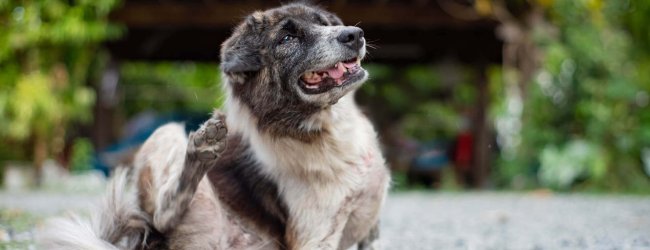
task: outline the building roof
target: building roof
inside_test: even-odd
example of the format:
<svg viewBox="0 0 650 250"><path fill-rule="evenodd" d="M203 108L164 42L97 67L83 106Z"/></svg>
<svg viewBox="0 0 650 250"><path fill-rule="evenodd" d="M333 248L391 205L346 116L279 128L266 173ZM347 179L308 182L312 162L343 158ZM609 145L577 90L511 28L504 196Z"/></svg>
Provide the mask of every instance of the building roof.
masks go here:
<svg viewBox="0 0 650 250"><path fill-rule="evenodd" d="M471 12L470 0L417 0L407 1L385 0L336 0L334 1L318 1L317 3L340 16L346 24L355 24L364 29L367 40L378 48L370 51L370 61L393 63L434 61L446 58L451 58L465 62L501 62L501 43L497 38L495 32L498 23L492 20L479 18L476 14ZM219 46L230 34L233 27L247 14L255 10L262 10L279 5L279 1L246 0L242 1L226 0L125 0L121 7L111 14L111 20L124 25L129 30L122 39L106 44L113 56L119 60L177 60L218 61Z"/></svg>

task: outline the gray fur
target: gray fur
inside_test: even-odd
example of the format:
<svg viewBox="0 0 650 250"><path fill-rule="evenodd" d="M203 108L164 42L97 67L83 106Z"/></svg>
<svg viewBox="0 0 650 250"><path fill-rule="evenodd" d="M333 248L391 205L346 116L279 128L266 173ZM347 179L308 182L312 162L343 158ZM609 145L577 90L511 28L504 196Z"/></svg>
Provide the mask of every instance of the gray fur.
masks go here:
<svg viewBox="0 0 650 250"><path fill-rule="evenodd" d="M234 96L249 107L255 116L259 118L258 127L262 130L281 136L290 136L307 141L317 135L322 131L305 131L301 129L301 123L319 111L337 102L341 97L358 88L368 75L364 69L356 79L352 79L351 84L339 87L329 86L312 93L300 85L300 77L306 72L331 66L338 62L355 57L364 58L365 48L358 50L350 48L335 41L341 30L350 27L342 26L340 19L334 15L321 9L301 4L290 4L278 8L252 14L236 28L232 36L223 43L221 52L222 68L232 88ZM290 41L282 44L281 39L288 35L296 37Z"/></svg>
<svg viewBox="0 0 650 250"><path fill-rule="evenodd" d="M365 43L358 27L343 26L338 17L319 8L303 4L290 4L281 7L251 14L234 31L232 36L223 43L221 53L224 88L227 93L226 111L228 116L227 129L224 115L217 113L188 138L180 125L172 124L161 127L145 142L135 158L132 184L136 191L125 197L126 177L119 174L116 180L121 184L112 184L104 211L89 224L80 221L56 222L51 227L63 227L62 233L51 232L43 243L62 249L278 249L346 249L360 242L362 247L376 246L376 224L390 179L372 125L355 104L351 94L368 78L366 70L349 71L340 86L324 80L317 88L307 87L300 77L307 72L330 67L339 62L365 57ZM343 42L340 37L350 31L358 32L353 42Z"/></svg>
<svg viewBox="0 0 650 250"><path fill-rule="evenodd" d="M103 198L102 203L89 221L73 213L67 218L56 218L48 220L42 230L37 233L37 243L44 249L116 249L125 248L130 249L134 248L148 231L144 214L137 206L133 191L128 183L127 170L120 168L116 172L109 184L107 192Z"/></svg>
<svg viewBox="0 0 650 250"><path fill-rule="evenodd" d="M163 196L162 203L155 205L157 209L154 215L154 222L158 231L164 233L172 229L178 224L188 207L201 180L210 168L214 166L217 160L226 147L226 139L227 130L225 126L225 117L222 113L215 111L212 118L203 124L197 131L190 133L186 151L184 163L178 181L165 190L157 190L157 192L164 192ZM159 147L162 145L154 145Z"/></svg>
<svg viewBox="0 0 650 250"><path fill-rule="evenodd" d="M377 223L363 240L358 243L358 250L373 250L377 249L377 247L379 236L379 224Z"/></svg>

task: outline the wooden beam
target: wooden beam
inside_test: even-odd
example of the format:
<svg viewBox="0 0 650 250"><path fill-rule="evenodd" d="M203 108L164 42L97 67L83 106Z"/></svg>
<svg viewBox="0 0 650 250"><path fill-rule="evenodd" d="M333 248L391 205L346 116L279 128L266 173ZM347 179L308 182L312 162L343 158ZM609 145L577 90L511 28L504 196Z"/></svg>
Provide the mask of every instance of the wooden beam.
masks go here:
<svg viewBox="0 0 650 250"><path fill-rule="evenodd" d="M395 28L376 27L363 27L369 43L373 45L376 49L369 48L368 61L394 63L406 63L435 61L447 57L452 57L462 62L471 63L478 61L484 61L492 63L500 63L502 43L496 38L493 28L489 27L469 27L462 29L447 28L435 29L413 29L405 27ZM112 41L106 44L113 56L119 59L128 60L187 60L216 61L219 57L219 46L231 33L231 27L215 29L211 28L130 28L128 33L119 40Z"/></svg>
<svg viewBox="0 0 650 250"><path fill-rule="evenodd" d="M231 27L238 22L246 15L255 10L261 10L277 6L277 5L266 1L258 2L234 3L197 3L161 2L155 3L131 2L127 1L124 5L111 14L111 20L122 23L128 27L144 28L167 27L189 27L216 28ZM421 27L422 28L443 27L474 26L484 21L476 21L470 22L456 19L447 15L435 5L418 5L402 3L370 4L346 3L345 5L333 4L328 9L338 15L348 24L355 24L361 22L361 26Z"/></svg>

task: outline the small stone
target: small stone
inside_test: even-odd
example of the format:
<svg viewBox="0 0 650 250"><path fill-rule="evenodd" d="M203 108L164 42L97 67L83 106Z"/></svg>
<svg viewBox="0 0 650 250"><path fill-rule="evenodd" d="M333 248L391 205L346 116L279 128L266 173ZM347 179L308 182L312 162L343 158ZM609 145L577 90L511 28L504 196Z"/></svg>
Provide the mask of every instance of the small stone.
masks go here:
<svg viewBox="0 0 650 250"><path fill-rule="evenodd" d="M9 242L11 239L9 234L5 229L1 228L0 229L0 242Z"/></svg>

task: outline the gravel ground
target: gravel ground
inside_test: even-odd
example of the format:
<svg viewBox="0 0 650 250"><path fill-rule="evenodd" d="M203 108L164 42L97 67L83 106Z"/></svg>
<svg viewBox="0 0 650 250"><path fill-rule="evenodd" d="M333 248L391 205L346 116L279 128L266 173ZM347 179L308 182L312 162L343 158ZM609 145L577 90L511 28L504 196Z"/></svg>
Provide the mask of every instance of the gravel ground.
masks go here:
<svg viewBox="0 0 650 250"><path fill-rule="evenodd" d="M44 217L48 216L59 215L66 212L73 211L87 211L95 207L99 202L99 194L72 194L37 192L29 192L7 193L0 192L0 208L11 209L18 209L30 213L37 214Z"/></svg>
<svg viewBox="0 0 650 250"><path fill-rule="evenodd" d="M382 242L385 249L521 249L650 249L650 197L635 196L553 195L548 193L514 194L492 193L433 194L427 193L404 193L390 196L384 210L382 225Z"/></svg>
<svg viewBox="0 0 650 250"><path fill-rule="evenodd" d="M384 249L402 249L406 250L429 249L511 249L517 250L532 249L650 249L650 197L632 196L582 195L556 195L548 193L429 193L410 192L391 194L387 201L382 217L381 241ZM7 211L24 211L33 220L31 224L37 224L40 219L72 210L87 211L97 199L91 195L69 195L49 193L26 193L12 194L0 192L0 209ZM12 240L25 241L32 233L10 228L17 224L0 217L0 249L11 248L20 249L22 245L11 244Z"/></svg>

